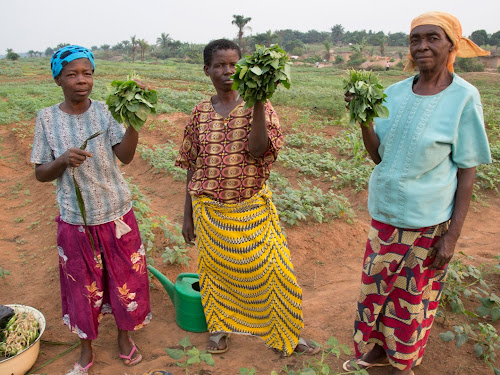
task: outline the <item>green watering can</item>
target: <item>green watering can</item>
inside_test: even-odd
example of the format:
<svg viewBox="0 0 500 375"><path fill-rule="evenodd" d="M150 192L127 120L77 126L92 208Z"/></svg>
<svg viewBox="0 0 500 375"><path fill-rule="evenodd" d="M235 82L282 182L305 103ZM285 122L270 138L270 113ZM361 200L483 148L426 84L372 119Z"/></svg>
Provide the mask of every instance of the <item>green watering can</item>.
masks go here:
<svg viewBox="0 0 500 375"><path fill-rule="evenodd" d="M207 325L201 301L201 297L199 283L199 275L195 273L182 273L177 276L175 285L165 276L151 265L146 266L151 274L157 278L164 287L173 303L176 311L176 322L178 326L187 331L196 332L203 332L207 331Z"/></svg>

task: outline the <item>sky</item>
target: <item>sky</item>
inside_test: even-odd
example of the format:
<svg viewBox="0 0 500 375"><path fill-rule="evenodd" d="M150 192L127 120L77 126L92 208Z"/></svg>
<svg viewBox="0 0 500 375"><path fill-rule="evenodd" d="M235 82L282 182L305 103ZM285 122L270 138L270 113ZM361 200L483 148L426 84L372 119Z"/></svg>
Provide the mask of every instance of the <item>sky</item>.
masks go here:
<svg viewBox="0 0 500 375"><path fill-rule="evenodd" d="M217 0L90 0L84 1L58 0L0 0L1 19L0 24L0 54L4 54L8 47L20 54L31 50L44 52L47 47L54 47L61 43L79 44L88 47L108 44L112 46L135 35L137 39L143 39L152 45L164 31L173 39L191 43L207 43L211 40L221 38L236 38L237 27L231 24L234 14L252 18L244 35L263 33L269 30L291 29L305 32L312 29L329 32L332 26L340 23L346 31L365 30L408 33L412 19L424 12L435 10L448 12L456 16L461 22L464 36L468 36L475 30L484 29L490 34L500 30L500 0L420 0L416 1L386 0L382 1L366 0L346 1L324 0L237 1Z"/></svg>

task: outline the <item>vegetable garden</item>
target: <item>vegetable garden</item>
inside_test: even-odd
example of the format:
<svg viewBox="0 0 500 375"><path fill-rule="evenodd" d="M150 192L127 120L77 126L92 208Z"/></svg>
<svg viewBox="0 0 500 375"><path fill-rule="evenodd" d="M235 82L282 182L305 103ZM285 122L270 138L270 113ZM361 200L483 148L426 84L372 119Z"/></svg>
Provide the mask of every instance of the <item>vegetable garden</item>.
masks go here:
<svg viewBox="0 0 500 375"><path fill-rule="evenodd" d="M366 204L368 179L373 165L363 147L359 125L352 125L344 101L345 71L331 67L319 69L306 65L291 65L291 88L279 85L271 98L285 133L285 146L272 170L270 182L291 251L297 277L304 294L305 334L324 346L322 354L315 357L294 356L283 358L269 350L256 338L233 335L229 352L221 356L201 357L194 350L204 351L207 334L187 333L175 325L174 309L168 297L156 280L152 280L151 297L153 320L150 325L132 335L146 360L132 370L137 375L159 367L175 373L226 374L340 374L342 361L351 357L352 320L359 289L360 269L369 222ZM0 60L0 202L3 208L0 218L0 304L19 303L37 307L47 318L47 328L42 339L40 355L33 369L38 374L61 373L72 366L78 351L68 351L78 340L61 324L55 224L55 185L36 182L29 162L35 117L38 110L62 100L62 93L50 75L48 59L23 59L15 62ZM500 352L500 247L497 240L500 217L500 97L500 75L495 73L468 73L461 76L479 88L482 98L486 123L494 164L478 168L472 205L457 249L440 315L436 320L424 361L415 373L493 374L493 367L500 368L500 359L494 359ZM185 191L185 172L173 166L184 126L194 105L214 92L200 65L170 62L117 63L97 60L92 99L105 101L112 90L111 81L121 81L133 70L157 92L156 114L151 115L140 131L139 145L134 162L122 168L131 188L142 237L151 262L172 280L181 272L196 272L196 249L185 245L180 233ZM119 362L112 317L103 319L97 346L95 369L107 374L131 373ZM384 87L409 76L401 71L393 70L376 75ZM151 108L140 100L128 105L131 112ZM186 361L170 355L181 351ZM372 370L369 374L382 374L384 370ZM68 353L47 364L63 352ZM151 103L155 98L142 98ZM143 114L132 122L142 120Z"/></svg>

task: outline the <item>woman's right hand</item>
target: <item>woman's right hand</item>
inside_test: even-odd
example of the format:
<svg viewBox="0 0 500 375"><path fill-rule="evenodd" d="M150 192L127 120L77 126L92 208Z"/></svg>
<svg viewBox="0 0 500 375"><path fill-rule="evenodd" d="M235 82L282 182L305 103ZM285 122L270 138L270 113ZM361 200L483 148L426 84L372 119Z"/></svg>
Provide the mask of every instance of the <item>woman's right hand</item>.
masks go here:
<svg viewBox="0 0 500 375"><path fill-rule="evenodd" d="M88 152L89 151L82 150L79 148L70 148L62 155L61 156L65 162L67 166L76 168L83 164L87 158L88 157L93 157L92 153Z"/></svg>
<svg viewBox="0 0 500 375"><path fill-rule="evenodd" d="M194 229L194 224L192 215L185 215L184 217L182 230L182 234L186 243L189 245L194 245L194 242L196 238L196 235Z"/></svg>
<svg viewBox="0 0 500 375"><path fill-rule="evenodd" d="M345 92L344 97L344 101L346 102L345 107L346 105L346 109L350 109L349 108L350 103L354 97L354 95L353 94L349 92Z"/></svg>

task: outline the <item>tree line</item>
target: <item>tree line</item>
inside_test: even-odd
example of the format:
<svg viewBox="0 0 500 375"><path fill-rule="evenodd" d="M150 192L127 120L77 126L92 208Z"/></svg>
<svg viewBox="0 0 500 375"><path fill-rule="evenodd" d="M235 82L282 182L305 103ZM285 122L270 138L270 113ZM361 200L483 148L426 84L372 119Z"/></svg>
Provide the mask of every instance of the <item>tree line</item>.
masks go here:
<svg viewBox="0 0 500 375"><path fill-rule="evenodd" d="M241 15L233 15L232 23L238 28L235 40L245 52L253 50L257 44L262 45L278 44L291 55L301 56L305 54L310 44L323 44L325 51L325 59L329 59L331 47L348 45L352 47L353 53L362 53L366 46L376 46L380 48L381 55L385 55L385 47L393 46L408 47L409 35L403 32L390 33L386 34L382 31L362 30L348 31L340 24L333 25L329 31L318 31L313 29L306 32L289 29L272 31L271 30L253 35L245 35L251 28L249 24L252 18ZM135 35L114 45L104 44L100 46L91 46L91 50L99 57L104 58L115 56L125 56L133 61L137 59L144 60L146 56L159 59L176 58L182 58L190 62L202 63L202 52L204 45L188 43L172 39L168 33L163 32L154 43L150 43L143 39L139 39ZM476 30L470 34L470 39L480 46L488 45L497 48L500 44L500 30L492 34L488 34L485 30ZM51 56L58 49L69 44L61 43L53 48L48 46L44 52L31 50L27 52L29 57ZM20 56L8 48L6 58L14 60Z"/></svg>

